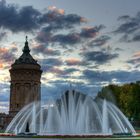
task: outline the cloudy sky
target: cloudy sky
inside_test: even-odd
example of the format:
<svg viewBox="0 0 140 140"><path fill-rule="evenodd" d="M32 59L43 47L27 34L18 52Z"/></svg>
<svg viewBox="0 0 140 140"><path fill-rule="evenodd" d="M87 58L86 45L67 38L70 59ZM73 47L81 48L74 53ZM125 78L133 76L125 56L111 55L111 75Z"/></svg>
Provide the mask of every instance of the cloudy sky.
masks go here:
<svg viewBox="0 0 140 140"><path fill-rule="evenodd" d="M27 34L31 53L41 66L43 71L41 82L42 82L42 96L44 100L49 100L57 98L68 88L72 87L91 96L96 96L97 92L104 86L110 84L120 84L134 82L140 80L140 7L139 9L140 0L85 0L11 0L0 0L0 112L8 111L10 77L9 72L10 67L14 60L22 54L22 48L24 47L25 37Z"/></svg>

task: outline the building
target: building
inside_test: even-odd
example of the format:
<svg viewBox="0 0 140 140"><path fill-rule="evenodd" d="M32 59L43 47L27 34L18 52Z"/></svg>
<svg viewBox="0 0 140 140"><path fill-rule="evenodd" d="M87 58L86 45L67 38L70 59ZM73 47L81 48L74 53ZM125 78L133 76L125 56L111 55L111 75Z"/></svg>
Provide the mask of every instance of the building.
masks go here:
<svg viewBox="0 0 140 140"><path fill-rule="evenodd" d="M11 69L9 70L11 79L10 84L11 82L10 89L10 101L9 114L6 116L5 114L1 114L2 117L0 117L0 127L2 128L6 127L3 124L8 125L4 123L5 121L4 117L5 118L7 119L8 117L9 123L17 113L26 105L31 103L32 102L41 100L41 83L40 81L42 72L41 67L33 57L31 56L30 51L28 44L27 38L26 36L25 46L24 46L22 55L17 59L15 61L11 66Z"/></svg>
<svg viewBox="0 0 140 140"><path fill-rule="evenodd" d="M42 71L40 66L35 59L31 56L30 51L28 44L27 38L26 36L26 40L25 45L23 49L23 54L17 59L15 61L11 66L10 73L11 80L10 93L10 109L9 114L14 117L24 106L31 103L32 102L41 100L41 90L40 86L41 82L40 82Z"/></svg>
<svg viewBox="0 0 140 140"><path fill-rule="evenodd" d="M12 118L8 115L10 114L0 113L0 133L2 129L3 131L9 123L11 119Z"/></svg>

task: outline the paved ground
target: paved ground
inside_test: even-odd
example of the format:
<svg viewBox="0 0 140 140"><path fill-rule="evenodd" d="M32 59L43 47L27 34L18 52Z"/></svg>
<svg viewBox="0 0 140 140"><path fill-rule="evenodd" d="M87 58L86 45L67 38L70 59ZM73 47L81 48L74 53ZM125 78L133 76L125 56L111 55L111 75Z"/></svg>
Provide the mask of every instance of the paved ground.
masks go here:
<svg viewBox="0 0 140 140"><path fill-rule="evenodd" d="M140 138L140 137L133 137L123 138L125 137L119 138L70 138L72 139L68 138L63 139L59 138L61 139L56 139L42 138L5 138L1 137L0 140L17 140L15 139L20 140L28 140L26 139L33 140L104 140L102 139L107 140L131 140L129 139L134 140L135 140L139 139L140 140Z"/></svg>

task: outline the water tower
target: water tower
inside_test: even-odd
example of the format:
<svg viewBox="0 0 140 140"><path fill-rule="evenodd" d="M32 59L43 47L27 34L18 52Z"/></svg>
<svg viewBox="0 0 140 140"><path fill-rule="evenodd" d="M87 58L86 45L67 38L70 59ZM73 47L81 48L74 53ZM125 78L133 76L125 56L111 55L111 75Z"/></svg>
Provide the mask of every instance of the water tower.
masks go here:
<svg viewBox="0 0 140 140"><path fill-rule="evenodd" d="M28 44L27 38L26 36L26 40L22 55L17 59L15 61L11 66L10 73L11 80L10 91L10 107L9 114L12 118L13 117L26 105L31 103L32 102L41 100L41 87L40 89L41 83L40 81L41 77L42 71L40 66L35 59L31 56L30 51Z"/></svg>

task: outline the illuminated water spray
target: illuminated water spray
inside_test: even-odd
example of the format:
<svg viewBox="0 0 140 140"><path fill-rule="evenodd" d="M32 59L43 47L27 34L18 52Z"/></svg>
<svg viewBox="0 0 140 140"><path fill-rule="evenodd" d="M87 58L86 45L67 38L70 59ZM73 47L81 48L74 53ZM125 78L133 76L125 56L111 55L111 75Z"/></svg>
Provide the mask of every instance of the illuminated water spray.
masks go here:
<svg viewBox="0 0 140 140"><path fill-rule="evenodd" d="M105 100L97 99L96 100L89 96L75 91L73 90L69 90L65 92L65 93L61 98L50 104L49 104L42 106L38 103L34 103L30 104L25 107L17 114L9 125L6 130L6 132L12 132L16 134L19 133L26 132L28 126L29 132L36 133L37 133L41 135L57 135L55 134L73 135L73 134L77 135L86 134L84 135L95 134L106 135L116 133L135 133L134 129L128 120L120 110L113 104Z"/></svg>

